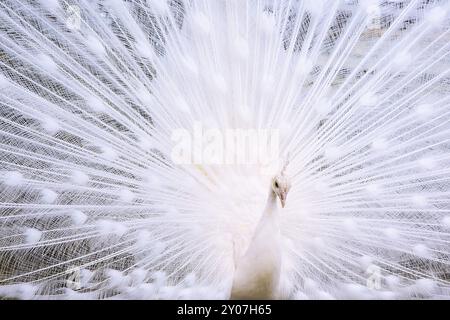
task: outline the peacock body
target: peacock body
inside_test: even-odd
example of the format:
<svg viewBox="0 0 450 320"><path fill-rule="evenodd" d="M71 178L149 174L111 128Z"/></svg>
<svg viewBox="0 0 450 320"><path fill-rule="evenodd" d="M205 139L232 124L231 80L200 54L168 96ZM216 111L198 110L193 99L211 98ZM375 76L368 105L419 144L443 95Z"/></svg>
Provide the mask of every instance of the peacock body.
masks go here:
<svg viewBox="0 0 450 320"><path fill-rule="evenodd" d="M0 296L27 299L155 299L228 298L237 276L247 281L252 274L237 272L234 256L245 257L255 235L279 233L275 241L264 246L280 264L276 284L279 299L366 299L446 298L450 296L450 5L447 0L322 0L104 0L4 0L0 2ZM278 130L280 159L290 158L286 173L292 185L285 208L277 212L277 226L269 222L263 231L258 226L267 201L267 190L278 167L267 169L266 163L246 164L219 157L214 161L174 161L175 132L195 132L200 127L219 136L225 130ZM193 139L189 150L202 149Z"/></svg>

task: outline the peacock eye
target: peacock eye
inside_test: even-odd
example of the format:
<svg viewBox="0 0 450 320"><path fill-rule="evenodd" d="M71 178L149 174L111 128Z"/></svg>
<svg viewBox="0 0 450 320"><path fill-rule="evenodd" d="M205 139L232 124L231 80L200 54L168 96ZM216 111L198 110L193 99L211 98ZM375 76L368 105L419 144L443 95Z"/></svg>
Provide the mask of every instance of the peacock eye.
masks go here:
<svg viewBox="0 0 450 320"><path fill-rule="evenodd" d="M277 188L279 187L278 182L275 182L274 186Z"/></svg>

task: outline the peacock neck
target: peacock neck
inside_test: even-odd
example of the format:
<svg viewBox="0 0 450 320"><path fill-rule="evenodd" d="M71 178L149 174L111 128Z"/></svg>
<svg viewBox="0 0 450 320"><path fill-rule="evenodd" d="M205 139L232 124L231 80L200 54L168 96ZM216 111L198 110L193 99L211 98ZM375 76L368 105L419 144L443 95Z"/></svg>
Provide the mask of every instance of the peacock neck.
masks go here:
<svg viewBox="0 0 450 320"><path fill-rule="evenodd" d="M275 193L271 187L270 187L268 195L268 197L265 209L263 215L263 217L272 217L276 215L277 209L277 197Z"/></svg>

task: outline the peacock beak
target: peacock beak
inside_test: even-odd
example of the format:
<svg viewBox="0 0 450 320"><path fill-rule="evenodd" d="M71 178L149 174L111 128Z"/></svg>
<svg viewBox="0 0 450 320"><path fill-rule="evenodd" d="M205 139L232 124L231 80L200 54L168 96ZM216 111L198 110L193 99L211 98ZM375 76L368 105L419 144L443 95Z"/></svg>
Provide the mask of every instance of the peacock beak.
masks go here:
<svg viewBox="0 0 450 320"><path fill-rule="evenodd" d="M282 193L280 195L280 199L282 208L286 207L285 206L286 198L286 194Z"/></svg>

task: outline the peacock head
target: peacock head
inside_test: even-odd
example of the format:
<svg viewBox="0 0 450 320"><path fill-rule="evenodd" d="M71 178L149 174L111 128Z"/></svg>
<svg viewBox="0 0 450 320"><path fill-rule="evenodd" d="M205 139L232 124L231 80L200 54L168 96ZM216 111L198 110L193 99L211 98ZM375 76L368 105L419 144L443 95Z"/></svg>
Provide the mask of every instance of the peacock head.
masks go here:
<svg viewBox="0 0 450 320"><path fill-rule="evenodd" d="M286 201L287 195L291 187L290 179L288 177L285 173L287 167L289 163L289 160L290 154L288 154L282 169L281 169L280 173L275 176L272 180L272 187L273 191L280 200L282 208L284 208Z"/></svg>
<svg viewBox="0 0 450 320"><path fill-rule="evenodd" d="M281 204L282 208L284 208L286 201L287 195L290 189L291 185L291 184L288 178L284 173L281 173L277 175L272 179L272 188L277 197L280 199Z"/></svg>

